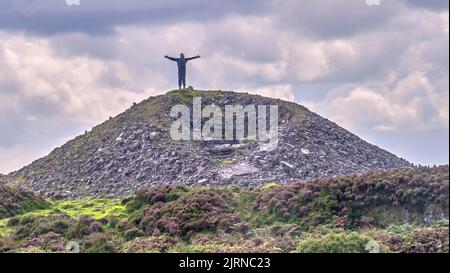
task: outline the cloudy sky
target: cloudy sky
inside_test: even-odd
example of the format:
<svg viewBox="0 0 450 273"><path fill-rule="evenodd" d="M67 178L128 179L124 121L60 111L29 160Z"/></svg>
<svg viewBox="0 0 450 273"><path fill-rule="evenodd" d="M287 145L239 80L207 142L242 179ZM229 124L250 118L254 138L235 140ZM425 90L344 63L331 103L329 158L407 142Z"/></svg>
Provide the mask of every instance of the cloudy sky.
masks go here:
<svg viewBox="0 0 450 273"><path fill-rule="evenodd" d="M233 0L223 1L201 0L197 1L175 0L81 0L80 6L67 6L64 0L1 0L0 5L0 172L6 173L15 170L48 153L54 148L106 119L123 111L133 103L152 95L164 93L176 87L176 67L161 56L178 54L182 51L187 55L202 54L202 59L191 62L188 68L188 84L200 89L218 89L251 92L298 102L357 134L363 138L417 164L449 163L449 0L380 0L379 6L370 6L363 0Z"/></svg>

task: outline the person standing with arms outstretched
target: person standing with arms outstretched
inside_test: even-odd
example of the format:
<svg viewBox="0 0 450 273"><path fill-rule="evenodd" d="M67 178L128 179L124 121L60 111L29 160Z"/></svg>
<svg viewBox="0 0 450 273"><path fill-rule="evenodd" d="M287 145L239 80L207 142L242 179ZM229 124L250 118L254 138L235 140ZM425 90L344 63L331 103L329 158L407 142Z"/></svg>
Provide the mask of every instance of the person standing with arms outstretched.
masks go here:
<svg viewBox="0 0 450 273"><path fill-rule="evenodd" d="M178 82L179 88L180 90L182 85L185 90L186 87L186 63L191 60L196 59L201 57L198 55L194 57L186 58L185 57L183 53L181 53L179 58L170 57L166 55L165 58L177 62L178 70Z"/></svg>

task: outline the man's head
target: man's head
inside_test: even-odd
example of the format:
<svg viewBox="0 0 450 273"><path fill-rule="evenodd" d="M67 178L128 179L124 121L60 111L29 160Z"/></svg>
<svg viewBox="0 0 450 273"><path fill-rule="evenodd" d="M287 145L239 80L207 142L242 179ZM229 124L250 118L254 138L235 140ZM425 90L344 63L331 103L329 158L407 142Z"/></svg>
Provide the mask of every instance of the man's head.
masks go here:
<svg viewBox="0 0 450 273"><path fill-rule="evenodd" d="M186 56L182 53L180 53L180 58L184 58Z"/></svg>

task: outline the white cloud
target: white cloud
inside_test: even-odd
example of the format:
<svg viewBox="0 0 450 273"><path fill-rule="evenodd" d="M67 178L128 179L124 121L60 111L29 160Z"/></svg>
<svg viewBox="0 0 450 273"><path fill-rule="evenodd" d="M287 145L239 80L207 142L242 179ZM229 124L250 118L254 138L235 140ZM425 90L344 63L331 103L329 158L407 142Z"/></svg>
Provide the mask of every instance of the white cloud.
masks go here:
<svg viewBox="0 0 450 273"><path fill-rule="evenodd" d="M29 149L19 148L10 148L12 149L4 148L0 148L0 160L1 164L0 167L0 173L7 173L11 171L17 170L17 168L23 166L24 162L31 162L39 156L43 156L45 154L34 153L30 153Z"/></svg>
<svg viewBox="0 0 450 273"><path fill-rule="evenodd" d="M35 38L30 39L20 35L9 35L4 33L0 35L0 57L2 65L0 71L3 76L0 81L1 86L14 86L14 92L7 92L2 94L4 101L15 101L10 107L15 107L17 111L22 111L28 115L40 115L40 112L34 113L25 107L24 103L42 103L42 101L53 108L52 115L63 115L67 119L74 122L90 124L97 122L110 115L116 114L135 101L139 101L150 94L137 93L121 88L113 88L104 84L102 78L107 73L115 73L118 78L125 81L130 80L126 70L121 63L113 62L107 62L82 56L62 58L54 53L47 40ZM7 110L3 107L1 111Z"/></svg>
<svg viewBox="0 0 450 273"><path fill-rule="evenodd" d="M414 72L399 80L392 88L382 87L377 89L365 87L357 87L331 92L324 101L319 103L305 102L311 109L319 112L325 115L334 121L350 129L365 129L381 131L403 131L430 130L444 128L448 128L449 116L449 97L448 92L436 89L429 79L424 73L418 72Z"/></svg>
<svg viewBox="0 0 450 273"><path fill-rule="evenodd" d="M239 90L253 94L257 94L263 96L280 99L282 100L289 101L294 101L294 93L291 85L273 85L271 86L267 86L255 89L248 89L244 87L237 90Z"/></svg>
<svg viewBox="0 0 450 273"><path fill-rule="evenodd" d="M138 93L119 86L118 87L105 83L105 77L116 77L121 81L132 81L127 69L121 63L114 61L104 61L84 56L61 57L54 52L47 39L41 38L31 38L21 35L4 33L0 33L0 99L0 149L1 157L0 172L9 172L36 158L36 154L42 156L42 143L48 143L51 139L53 144L46 146L48 150L56 144L55 136L67 135L57 138L67 140L75 135L73 128L89 128L112 116L121 112L130 106L133 102L137 102L157 92L149 86Z"/></svg>
<svg viewBox="0 0 450 273"><path fill-rule="evenodd" d="M189 63L187 84L206 89L239 90L292 101L295 94L309 94L306 106L356 131L367 130L404 132L448 128L448 87L448 10L425 9L406 5L404 1L387 1L377 8L368 7L363 0L343 1L274 1L258 4L267 8L262 11L250 3L244 14L237 3L225 3L226 13L206 1L187 8L192 11L179 16L174 14L182 1L170 4L168 10L162 9L157 18L132 18L126 13L108 13L97 5L85 7L78 11L77 18L92 18L99 16L99 27L89 23L74 25L58 15L58 9L48 21L37 17L26 17L23 21L4 19L7 29L25 29L36 36L14 32L0 32L0 127L9 129L0 131L0 152L17 159L6 163L7 156L0 159L0 171L11 170L12 164L18 167L39 155L39 143L45 142L52 147L107 118L124 110L133 102L176 87L176 65L163 59L164 54L177 55L182 51L188 55L200 54L204 58ZM138 4L114 0L113 10L121 11L124 6L136 8ZM142 4L147 13L160 4ZM322 96L304 88L305 84L321 91ZM336 87L323 100L323 94L330 85ZM50 21L58 21L62 26L49 26ZM204 16L205 11L210 11L208 18ZM31 26L34 19L39 26Z"/></svg>

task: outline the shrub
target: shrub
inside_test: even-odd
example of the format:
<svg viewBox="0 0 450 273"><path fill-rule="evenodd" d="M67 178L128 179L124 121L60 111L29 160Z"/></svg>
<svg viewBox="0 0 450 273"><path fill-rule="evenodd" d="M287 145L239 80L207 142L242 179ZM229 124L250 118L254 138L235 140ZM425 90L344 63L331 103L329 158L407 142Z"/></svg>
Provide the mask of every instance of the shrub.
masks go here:
<svg viewBox="0 0 450 273"><path fill-rule="evenodd" d="M423 167L402 169L380 172L374 171L360 175L352 175L292 183L285 186L274 187L258 191L253 211L267 215L266 219L269 224L275 221L294 222L299 222L305 229L325 223L344 225L348 228L356 228L370 226L385 226L410 222L429 224L437 220L448 219L449 212L449 190L448 165L438 167Z"/></svg>
<svg viewBox="0 0 450 273"><path fill-rule="evenodd" d="M76 221L69 226L67 230L66 235L69 239L78 238L80 238L84 236L87 236L93 233L100 232L102 231L102 225L98 222L88 216L83 216L77 221Z"/></svg>
<svg viewBox="0 0 450 273"><path fill-rule="evenodd" d="M36 210L45 209L50 207L50 203L44 199L33 194L33 193L19 189L14 188L0 184L0 219L11 217L20 214Z"/></svg>
<svg viewBox="0 0 450 273"><path fill-rule="evenodd" d="M141 189L137 192L135 197L130 199L125 202L126 206L129 211L135 211L139 209L144 206L152 205L158 202L169 202L177 200L181 196L188 192L187 188L183 186L166 185L164 186L155 187L148 189Z"/></svg>
<svg viewBox="0 0 450 273"><path fill-rule="evenodd" d="M437 227L435 228L417 228L405 233L401 234L392 234L386 239L385 244L389 246L391 250L395 252L410 253L449 253L449 227Z"/></svg>
<svg viewBox="0 0 450 273"><path fill-rule="evenodd" d="M109 233L91 233L84 242L83 245L83 252L90 253L114 253L118 251L118 242L113 239L113 235Z"/></svg>
<svg viewBox="0 0 450 273"><path fill-rule="evenodd" d="M342 233L330 233L322 237L318 238L310 237L312 238L307 238L301 241L296 250L296 252L305 253L367 253L366 246L371 240L371 239L365 236L359 234L355 232L346 232Z"/></svg>
<svg viewBox="0 0 450 273"><path fill-rule="evenodd" d="M140 229L136 228L131 228L124 233L123 237L125 241L130 241L138 237L140 237L144 235L144 234Z"/></svg>
<svg viewBox="0 0 450 273"><path fill-rule="evenodd" d="M52 232L49 232L49 233L41 235L35 238L33 238L29 240L23 245L25 248L34 247L45 250L46 251L56 252L60 252L65 250L66 239L60 234Z"/></svg>
<svg viewBox="0 0 450 273"><path fill-rule="evenodd" d="M168 203L162 202L158 202L146 210L145 214L140 223L140 226L147 235L163 233L175 234L183 236L188 235L188 233L207 231L212 231L229 226L239 221L239 216L233 212L236 202L233 195L225 190L217 189L199 189L185 194L176 200Z"/></svg>
<svg viewBox="0 0 450 273"><path fill-rule="evenodd" d="M0 253L4 253L8 252L12 250L16 247L16 243L12 238L8 237L0 237Z"/></svg>
<svg viewBox="0 0 450 273"><path fill-rule="evenodd" d="M67 230L72 223L72 218L65 214L57 214L59 215L37 216L30 216L24 217L18 221L13 221L9 222L18 226L12 237L17 240L35 238L39 236L47 233L52 232L59 234L65 234Z"/></svg>
<svg viewBox="0 0 450 273"><path fill-rule="evenodd" d="M157 236L143 237L137 238L130 243L126 248L126 252L132 253L153 252L158 252L162 253L167 252L167 250L175 245L180 241L177 237L163 236Z"/></svg>

